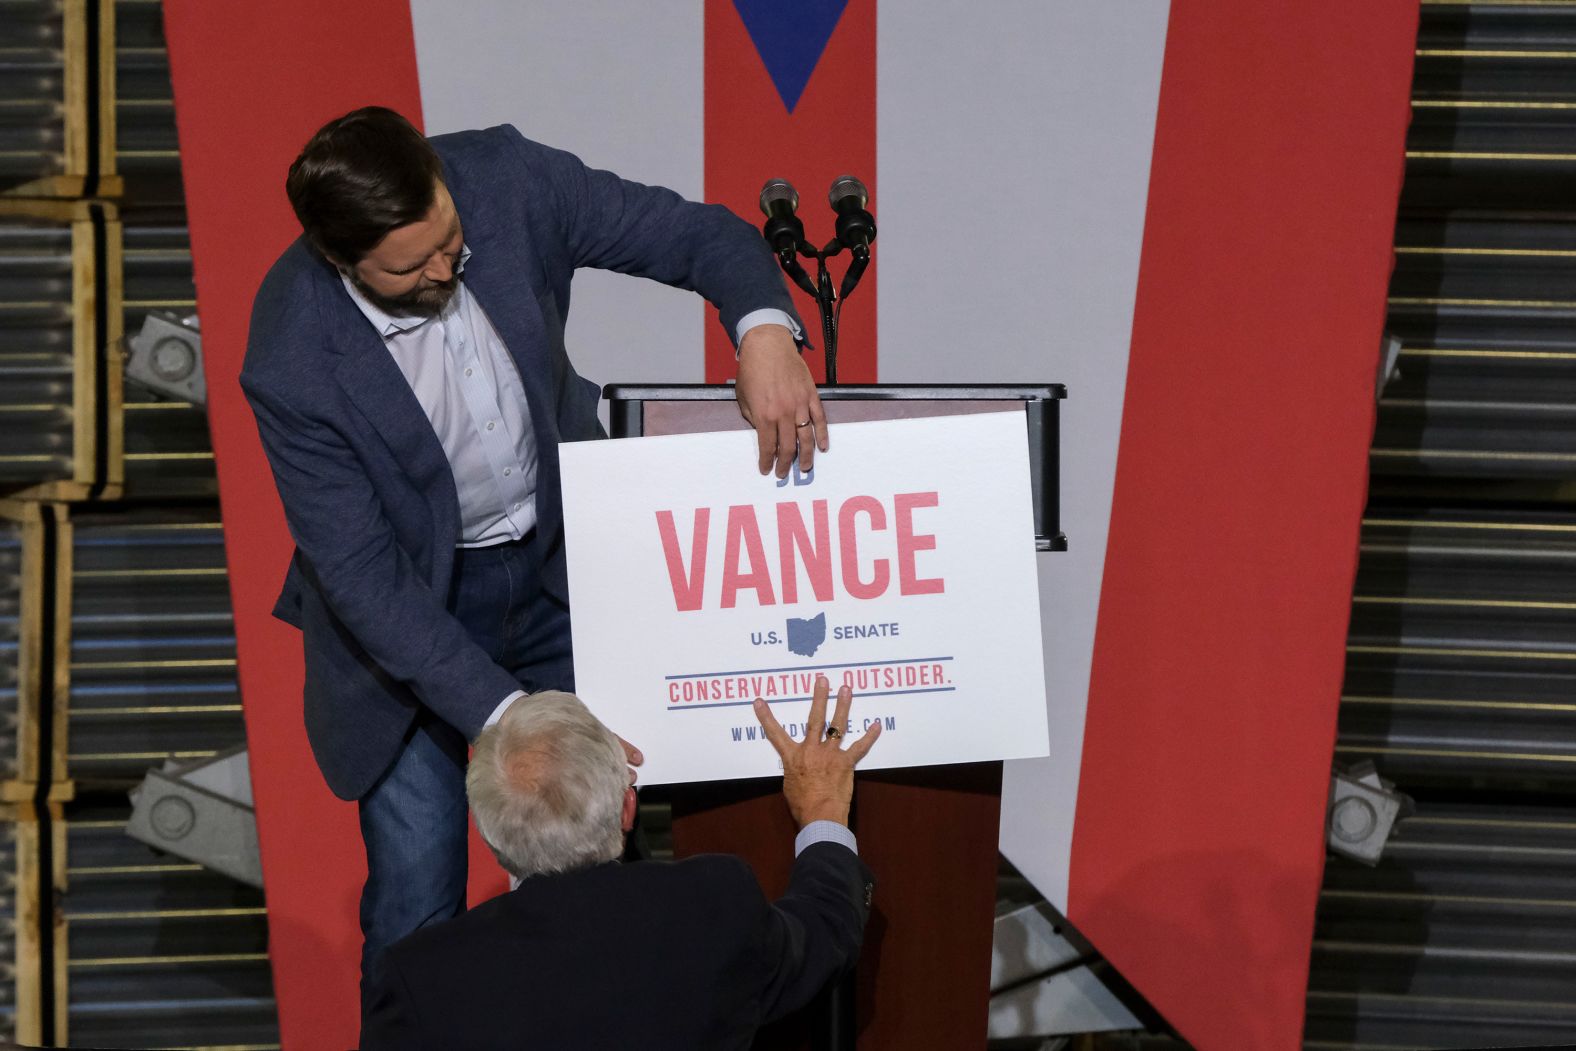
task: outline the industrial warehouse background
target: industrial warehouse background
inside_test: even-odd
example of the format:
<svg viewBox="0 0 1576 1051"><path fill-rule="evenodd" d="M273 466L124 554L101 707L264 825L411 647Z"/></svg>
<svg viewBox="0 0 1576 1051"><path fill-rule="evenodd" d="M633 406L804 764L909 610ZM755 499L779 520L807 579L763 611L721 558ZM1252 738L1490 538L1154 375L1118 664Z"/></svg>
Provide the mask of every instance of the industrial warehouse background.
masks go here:
<svg viewBox="0 0 1576 1051"><path fill-rule="evenodd" d="M277 582L283 566L238 566L234 533L260 529L230 489L221 515L164 13L158 0L0 0L0 707L0 932L0 997L9 1038L28 1046L262 1049L282 1046L274 960L261 869L195 842L190 826L249 829L251 786L229 784L227 805L186 821L174 809L133 837L131 791L169 763L176 780L245 745L230 570ZM1389 837L1336 824L1312 933L1300 1042L1309 1049L1461 1048L1576 1043L1576 551L1576 101L1576 3L1423 2L1410 62L1411 112L1394 226L1387 315L1369 350L1378 398L1350 619L1333 762L1395 808ZM1004 839L985 1044L1004 1048L1286 1047L1278 1031L1204 1026L1098 916L1078 916L1079 858L1049 877L1041 856ZM1091 396L1064 345L1044 368L1032 346L1001 367L948 352L944 364L904 357L917 329L898 271L902 191L892 152L882 152L889 278L881 286L881 380L972 378L1068 380L1072 407ZM1173 5L1126 18L1087 14L1088 32L1151 37L1138 189L1148 185L1150 140L1158 174L1167 108L1158 65L1197 7ZM670 377L615 349L586 372L599 380L727 378L697 311ZM1130 213L1132 256L1120 337L1142 331L1132 312L1139 237L1156 234L1155 191ZM1067 418L1068 505L1080 504L1077 458L1116 459L1117 434L1080 446L1077 417ZM428 131L451 130L421 38L432 12L414 5ZM642 815L658 855L670 850L662 794L650 793ZM596 142L550 126L539 135L606 165ZM1357 65L1308 90L1360 94L1365 68ZM849 368L872 381L878 367L849 328ZM1239 801L1228 790L1201 822L1234 823ZM875 7L852 0L839 33L871 21ZM1081 164L1085 155L1051 150L1024 165ZM595 311L601 289L577 287L577 318ZM1089 531L1068 523L1073 553L1090 556ZM1103 562L1091 563L1089 647ZM1200 796L1222 766L1199 754ZM1009 770L1003 820L1022 818ZM1184 398L1187 413L1210 412L1208 389ZM1004 210L1033 206L1009 179ZM623 336L588 330L586 344L610 346ZM895 33L903 16L882 6L883 33ZM275 939L301 936L293 911ZM706 19L727 17L733 4L706 4ZM1144 781L1138 754L1120 778ZM1377 865L1345 855L1381 850ZM1279 131L1294 151L1299 127Z"/></svg>

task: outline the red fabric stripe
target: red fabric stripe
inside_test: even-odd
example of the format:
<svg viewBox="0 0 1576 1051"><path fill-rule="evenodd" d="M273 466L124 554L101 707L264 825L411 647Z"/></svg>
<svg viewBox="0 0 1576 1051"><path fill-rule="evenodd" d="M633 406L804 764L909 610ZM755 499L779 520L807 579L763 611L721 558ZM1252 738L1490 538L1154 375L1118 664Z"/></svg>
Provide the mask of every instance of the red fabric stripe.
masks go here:
<svg viewBox="0 0 1576 1051"><path fill-rule="evenodd" d="M306 742L301 713L302 658L299 633L271 618L270 614L292 547L249 409L237 385L253 296L269 266L300 231L282 189L288 165L319 125L362 104L385 104L420 122L420 99L409 9L406 0L271 0L265 3L213 3L208 0L166 0L164 5L208 382L210 423L217 459L244 699L269 911L270 949L284 1047L342 1049L357 1043L360 934L355 914L365 867L354 806L335 800L323 783Z"/></svg>
<svg viewBox="0 0 1576 1051"><path fill-rule="evenodd" d="M1238 0L1172 0L1108 551L1096 639L1071 870L1070 918L1199 1051L1295 1048L1299 1045L1314 912L1323 863L1323 822L1373 416L1373 392L1403 154L1418 3L1319 5Z"/></svg>
<svg viewBox="0 0 1576 1051"><path fill-rule="evenodd" d="M833 217L825 197L834 178L847 172L858 176L872 193L872 210L879 219L876 173L876 0L850 0L792 114L788 113L731 0L705 0L704 196L758 225L762 218L757 201L764 181L774 177L787 178L799 191L808 240L819 246L833 238ZM838 376L843 384L876 381L877 251L844 316L839 343ZM711 312L706 332L706 380L716 384L735 377L734 349ZM794 288L796 303L816 350L806 355L819 382L824 378L820 324L814 300ZM832 261L832 273L839 282L848 258L846 252ZM814 278L813 259L805 267Z"/></svg>

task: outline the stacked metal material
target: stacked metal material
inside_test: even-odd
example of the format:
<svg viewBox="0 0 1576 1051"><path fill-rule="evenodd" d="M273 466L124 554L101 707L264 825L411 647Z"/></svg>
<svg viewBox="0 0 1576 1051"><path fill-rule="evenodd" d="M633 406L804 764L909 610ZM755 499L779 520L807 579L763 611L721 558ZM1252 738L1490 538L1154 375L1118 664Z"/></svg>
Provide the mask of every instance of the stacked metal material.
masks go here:
<svg viewBox="0 0 1576 1051"><path fill-rule="evenodd" d="M17 822L4 820L0 825L0 1038L8 1041L16 1039L17 986L16 982L18 899L19 881L18 877Z"/></svg>
<svg viewBox="0 0 1576 1051"><path fill-rule="evenodd" d="M128 379L125 387L124 422L126 493L132 497L169 496L215 496L215 466L204 407L162 395ZM128 209L125 230L125 330L129 339L139 333L149 312L156 311L184 316L196 311L190 251L184 218L166 210Z"/></svg>
<svg viewBox="0 0 1576 1051"><path fill-rule="evenodd" d="M22 593L22 546L21 529L17 524L0 520L0 780L10 780L17 776L16 728L19 713L20 641ZM16 827L13 821L0 821L0 1039L15 1040L16 985L15 980L18 881L17 876Z"/></svg>
<svg viewBox="0 0 1576 1051"><path fill-rule="evenodd" d="M0 519L0 780L10 780L18 775L17 727L19 718L20 656L22 601L22 547L21 528L18 524Z"/></svg>
<svg viewBox="0 0 1576 1051"><path fill-rule="evenodd" d="M1510 0L1492 3L1425 2L1416 62L1413 106L1389 325L1405 342L1399 380L1386 391L1373 453L1377 474L1499 478L1569 478L1576 474L1576 291L1576 227L1570 212L1569 193L1576 160L1576 6Z"/></svg>
<svg viewBox="0 0 1576 1051"><path fill-rule="evenodd" d="M1413 117L1388 327L1403 341L1398 374L1383 390L1373 451L1371 497L1363 531L1337 751L1339 761L1375 760L1380 773L1418 801L1417 815L1402 821L1377 868L1333 858L1327 864L1311 971L1305 1046L1320 1049L1531 1045L1576 1042L1576 890L1576 533L1576 235L1567 192L1576 161L1576 5L1510 1L1494 3L1424 3L1414 86Z"/></svg>
<svg viewBox="0 0 1576 1051"><path fill-rule="evenodd" d="M154 311L184 319L196 308L160 3L154 0L75 4L50 0L13 0L0 21L0 83L10 104L0 116L0 887L0 930L15 941L0 947L0 1017L17 1023L0 1031L25 1043L252 1048L277 1047L262 895L249 887L155 852L126 836L127 790L166 759L207 756L245 741L234 675L234 644L212 456L203 406L120 383L121 335L134 336Z"/></svg>
<svg viewBox="0 0 1576 1051"><path fill-rule="evenodd" d="M1341 759L1374 758L1386 777L1417 789L1469 790L1476 785L1570 792L1576 778L1576 556L1576 514L1551 511L1486 510L1458 511L1398 509L1366 521L1354 605L1338 750Z"/></svg>
<svg viewBox="0 0 1576 1051"><path fill-rule="evenodd" d="M66 818L68 959L70 1041L83 1046L213 1047L257 1051L279 1047L271 980L267 959L266 914L260 893L181 859L156 853L124 835L128 807L112 797L91 795L70 806Z"/></svg>
<svg viewBox="0 0 1576 1051"><path fill-rule="evenodd" d="M80 513L74 523L71 676L68 769L78 785L131 785L166 758L203 758L245 739L235 678L235 648L221 526L212 507L184 511L119 509Z"/></svg>
<svg viewBox="0 0 1576 1051"><path fill-rule="evenodd" d="M178 209L183 201L179 155L167 49L163 38L161 0L116 0L114 5L115 29L115 101L117 132L116 154L118 170L125 182L125 200L135 208L173 206Z"/></svg>
<svg viewBox="0 0 1576 1051"><path fill-rule="evenodd" d="M119 0L116 6L117 29L116 48L118 164L125 180L124 331L129 339L141 331L148 313L158 311L183 317L197 312L190 249L183 204L179 155L167 53L162 33L161 4L155 0ZM132 496L215 495L214 464L204 408L159 394L128 381L124 405L127 489Z"/></svg>
<svg viewBox="0 0 1576 1051"><path fill-rule="evenodd" d="M1385 861L1375 870L1332 861L1327 872L1314 952L1305 1047L1321 1049L1364 1047L1480 1048L1490 1046L1567 1046L1576 1027L1576 904L1571 899L1571 873L1576 861L1576 808L1477 803L1428 803L1402 825L1404 834L1389 844Z"/></svg>
<svg viewBox="0 0 1576 1051"><path fill-rule="evenodd" d="M1495 214L1465 214L1452 210L1436 216L1411 215L1398 226L1397 265L1392 287L1390 327L1403 341L1398 376L1386 390L1372 455L1374 471L1389 475L1495 478L1566 478L1576 474L1576 262L1576 224L1562 215L1536 221Z"/></svg>
<svg viewBox="0 0 1576 1051"><path fill-rule="evenodd" d="M278 1041L266 951L266 913L260 892L134 842L123 832L130 808L124 792L163 760L202 758L245 740L235 679L235 651L221 528L215 507L121 506L80 512L74 522L68 770L77 787L77 800L66 807L67 838L68 1020L72 1041L96 1045L133 1039L149 1046L274 1047Z"/></svg>
<svg viewBox="0 0 1576 1051"><path fill-rule="evenodd" d="M73 229L70 224L50 223L40 218L0 214L0 489L71 477L72 470L74 411Z"/></svg>
<svg viewBox="0 0 1576 1051"><path fill-rule="evenodd" d="M64 790L52 783L53 751L47 731L54 705L46 690L56 666L50 646L53 634L45 629L49 621L47 557L59 532L54 509L0 501L0 1038L25 1043L50 1036L45 1019L53 1020L54 950L59 942L52 909L56 889L51 818L58 818Z"/></svg>
<svg viewBox="0 0 1576 1051"><path fill-rule="evenodd" d="M14 0L6 5L5 16L0 22L0 96L9 102L0 118L0 190L35 182L65 172L66 126L63 104L65 92L64 19L58 0Z"/></svg>

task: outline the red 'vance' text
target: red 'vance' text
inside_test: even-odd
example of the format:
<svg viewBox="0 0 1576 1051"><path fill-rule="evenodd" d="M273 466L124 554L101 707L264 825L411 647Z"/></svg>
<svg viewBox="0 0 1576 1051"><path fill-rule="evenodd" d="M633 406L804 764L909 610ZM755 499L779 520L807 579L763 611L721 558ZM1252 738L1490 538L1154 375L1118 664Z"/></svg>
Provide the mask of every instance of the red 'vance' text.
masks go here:
<svg viewBox="0 0 1576 1051"><path fill-rule="evenodd" d="M919 553L936 549L936 536L915 531L915 511L939 506L938 492L898 493L885 503L871 495L850 496L837 508L835 545L832 531L833 512L825 498L808 502L810 522L805 521L803 504L779 502L766 533L775 538L775 560L769 559L755 506L734 504L726 509L720 567L711 565L717 546L712 541L713 509L700 507L693 512L686 558L673 510L656 511L656 519L677 611L700 611L707 596L707 569L721 576L720 608L735 609L740 592L752 591L759 606L799 603L801 566L816 602L830 602L837 598L837 585L850 598L868 600L886 594L896 578L897 593L906 596L944 593L942 577L921 577L915 562ZM867 555L880 551L861 563L861 543Z"/></svg>

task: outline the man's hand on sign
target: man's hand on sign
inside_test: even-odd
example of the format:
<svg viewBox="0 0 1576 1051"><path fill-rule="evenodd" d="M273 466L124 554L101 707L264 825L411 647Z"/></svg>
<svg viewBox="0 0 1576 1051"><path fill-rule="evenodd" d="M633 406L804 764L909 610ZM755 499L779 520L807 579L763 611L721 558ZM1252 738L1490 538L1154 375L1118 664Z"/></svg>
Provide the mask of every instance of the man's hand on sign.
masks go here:
<svg viewBox="0 0 1576 1051"><path fill-rule="evenodd" d="M775 464L777 477L787 477L796 455L801 473L810 471L817 448L824 453L829 447L825 418L814 381L786 326L766 324L751 328L740 342L736 394L741 416L755 428L758 437L760 473L767 474Z"/></svg>
<svg viewBox="0 0 1576 1051"><path fill-rule="evenodd" d="M625 752L627 761L630 765L629 775L629 781L631 785L635 784L638 775L635 767L643 764L643 753L638 749L620 736L618 739Z"/></svg>
<svg viewBox="0 0 1576 1051"><path fill-rule="evenodd" d="M756 698L753 709L768 739L783 760L784 794L795 821L802 827L821 819L847 825L854 784L853 774L856 764L866 755L882 732L879 720L845 750L841 747L849 720L852 691L846 684L839 689L835 709L829 725L826 718L829 685L824 676L817 676L804 739L796 743L773 715L764 699Z"/></svg>

